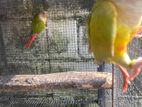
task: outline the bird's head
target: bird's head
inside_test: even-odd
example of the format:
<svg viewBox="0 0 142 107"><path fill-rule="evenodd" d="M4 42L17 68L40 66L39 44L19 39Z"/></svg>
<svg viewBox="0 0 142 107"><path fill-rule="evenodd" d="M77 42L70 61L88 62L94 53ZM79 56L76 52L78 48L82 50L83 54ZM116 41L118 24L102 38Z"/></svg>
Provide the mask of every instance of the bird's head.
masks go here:
<svg viewBox="0 0 142 107"><path fill-rule="evenodd" d="M40 11L38 15L40 19L46 23L48 16L47 11L41 11L41 13Z"/></svg>

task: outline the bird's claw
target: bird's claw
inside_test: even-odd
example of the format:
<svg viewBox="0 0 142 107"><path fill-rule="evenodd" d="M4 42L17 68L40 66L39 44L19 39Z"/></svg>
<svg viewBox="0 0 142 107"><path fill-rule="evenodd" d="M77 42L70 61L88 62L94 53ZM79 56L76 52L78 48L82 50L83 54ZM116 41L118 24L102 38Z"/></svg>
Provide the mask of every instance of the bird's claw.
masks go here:
<svg viewBox="0 0 142 107"><path fill-rule="evenodd" d="M134 65L134 70L133 71L130 75L129 80L132 80L130 81L134 80L137 75L141 72L142 62L142 57L140 57L134 60L134 64L133 67Z"/></svg>
<svg viewBox="0 0 142 107"><path fill-rule="evenodd" d="M125 77L125 79L122 86L122 92L125 93L127 91L128 85L131 83L128 76L126 79Z"/></svg>
<svg viewBox="0 0 142 107"><path fill-rule="evenodd" d="M118 66L121 72L123 77L123 82L124 80L122 87L122 91L124 94L127 90L128 86L130 83L130 77L127 71L128 70L123 67L119 65Z"/></svg>

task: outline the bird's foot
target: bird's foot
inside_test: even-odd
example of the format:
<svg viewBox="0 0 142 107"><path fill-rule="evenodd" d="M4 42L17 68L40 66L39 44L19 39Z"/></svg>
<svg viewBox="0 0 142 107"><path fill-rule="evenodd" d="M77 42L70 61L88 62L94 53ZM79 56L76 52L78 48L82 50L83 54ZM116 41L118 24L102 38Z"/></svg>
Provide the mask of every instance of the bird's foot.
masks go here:
<svg viewBox="0 0 142 107"><path fill-rule="evenodd" d="M134 69L132 73L130 75L129 80L132 80L130 81L134 80L135 77L140 73L142 65L142 57L139 58L134 60Z"/></svg>
<svg viewBox="0 0 142 107"><path fill-rule="evenodd" d="M130 85L130 78L129 80L130 77L127 71L128 70L123 67L119 65L118 66L122 74L123 78L122 92L125 93L127 91L128 85L129 83Z"/></svg>
<svg viewBox="0 0 142 107"><path fill-rule="evenodd" d="M130 83L130 81L128 77L124 78L126 79L123 79L122 91L124 94L127 90L128 86Z"/></svg>

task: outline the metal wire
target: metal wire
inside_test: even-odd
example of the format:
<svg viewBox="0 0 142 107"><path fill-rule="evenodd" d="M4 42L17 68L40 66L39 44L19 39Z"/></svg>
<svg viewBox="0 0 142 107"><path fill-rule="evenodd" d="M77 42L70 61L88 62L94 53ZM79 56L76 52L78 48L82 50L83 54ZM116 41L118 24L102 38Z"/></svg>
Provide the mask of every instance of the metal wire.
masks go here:
<svg viewBox="0 0 142 107"><path fill-rule="evenodd" d="M79 71L96 71L98 66L93 63L93 56L88 53L88 48L86 26L86 19L95 0L88 0L90 1L82 0L20 0L0 0L0 73L5 75L16 74L41 74L57 72L70 71L74 70ZM55 90L51 90L53 95L51 97L47 97L48 94L44 92L22 93L18 96L19 92L11 93L0 93L0 107L39 107L68 107L98 107L97 100L98 90L71 90L67 91L61 90L59 91ZM105 64L104 71L112 71L112 80L115 73L116 85L115 89L117 90L117 100L115 99L114 90L105 90L105 106L108 107L115 105L115 107L142 107L142 81L141 77L142 73L130 84L128 90L125 94L121 93L122 77L117 68L113 68L110 64ZM38 38L36 45L30 49L24 49L23 45L29 36L31 32L31 20L36 11L43 10L44 9L48 11L48 18L47 27L46 31L41 33L42 38ZM130 44L128 49L131 59L136 58L142 55L142 38L138 39L134 39ZM40 40L44 38L45 44L41 44Z"/></svg>
<svg viewBox="0 0 142 107"><path fill-rule="evenodd" d="M114 93L115 95L114 89L115 87L114 86L115 82L114 84L115 78L114 69L114 65L112 63L112 107L115 107L114 103L115 105L114 100Z"/></svg>

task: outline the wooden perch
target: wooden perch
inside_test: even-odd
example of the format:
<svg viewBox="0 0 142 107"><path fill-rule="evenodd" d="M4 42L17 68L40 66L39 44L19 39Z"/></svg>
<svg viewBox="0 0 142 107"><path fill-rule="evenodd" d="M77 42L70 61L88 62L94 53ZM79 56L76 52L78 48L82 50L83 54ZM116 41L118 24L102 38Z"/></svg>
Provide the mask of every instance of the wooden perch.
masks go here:
<svg viewBox="0 0 142 107"><path fill-rule="evenodd" d="M102 72L87 72L89 71L83 72L79 72L71 71L69 72L65 72L48 74L38 75L16 75L0 76L0 92L12 92L23 91L27 92L32 91L42 91L54 89L67 89L71 88L78 89L89 89L100 88L104 88L108 89L112 88L112 74L110 73Z"/></svg>

